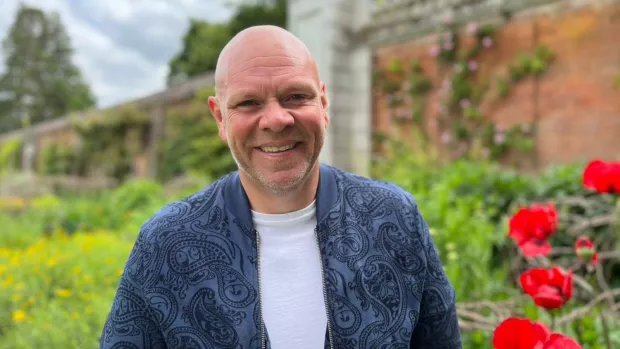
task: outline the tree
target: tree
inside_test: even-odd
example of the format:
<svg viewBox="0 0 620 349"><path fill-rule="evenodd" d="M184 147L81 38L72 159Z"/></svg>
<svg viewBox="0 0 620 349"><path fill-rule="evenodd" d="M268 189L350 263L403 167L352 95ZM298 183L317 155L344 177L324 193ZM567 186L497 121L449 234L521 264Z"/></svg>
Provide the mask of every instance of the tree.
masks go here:
<svg viewBox="0 0 620 349"><path fill-rule="evenodd" d="M190 78L215 69L219 54L226 44L234 35L251 26L268 24L285 28L287 19L287 0L263 0L238 6L230 22L226 24L213 23L192 19L188 30L183 39L183 50L169 62L169 68L168 85Z"/></svg>
<svg viewBox="0 0 620 349"><path fill-rule="evenodd" d="M55 13L47 14L36 8L20 5L15 20L3 42L3 47L5 54L5 71L0 77L0 132L17 128L63 116L69 112L88 108L95 105L95 100L89 88L83 80L80 71L72 62L73 48L59 16Z"/></svg>
<svg viewBox="0 0 620 349"><path fill-rule="evenodd" d="M275 25L286 29L287 19L287 0L277 0L267 1L263 0L255 4L247 4L239 6L235 14L232 18L229 24L231 35L231 37L243 30L249 27L257 25Z"/></svg>
<svg viewBox="0 0 620 349"><path fill-rule="evenodd" d="M195 76L207 71L214 70L216 65L219 54L231 37L229 29L226 24L214 24L193 19L191 19L190 27L183 39L183 49L180 54L173 58L169 64L170 69L168 79L168 85L173 85L176 81Z"/></svg>

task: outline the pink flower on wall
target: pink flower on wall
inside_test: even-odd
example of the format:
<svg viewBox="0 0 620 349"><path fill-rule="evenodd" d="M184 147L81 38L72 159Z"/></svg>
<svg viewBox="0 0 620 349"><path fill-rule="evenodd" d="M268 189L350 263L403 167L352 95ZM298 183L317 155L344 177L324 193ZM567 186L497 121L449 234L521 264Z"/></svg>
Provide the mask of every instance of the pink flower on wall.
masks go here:
<svg viewBox="0 0 620 349"><path fill-rule="evenodd" d="M489 37L485 37L482 39L482 43L483 47L488 48L492 47L493 45L493 40Z"/></svg>
<svg viewBox="0 0 620 349"><path fill-rule="evenodd" d="M451 142L451 137L450 133L446 131L441 136L441 141L443 144L447 144Z"/></svg>
<svg viewBox="0 0 620 349"><path fill-rule="evenodd" d="M472 22L468 24L467 29L467 33L471 35L475 35L476 34L478 30L478 27L477 23L473 22Z"/></svg>

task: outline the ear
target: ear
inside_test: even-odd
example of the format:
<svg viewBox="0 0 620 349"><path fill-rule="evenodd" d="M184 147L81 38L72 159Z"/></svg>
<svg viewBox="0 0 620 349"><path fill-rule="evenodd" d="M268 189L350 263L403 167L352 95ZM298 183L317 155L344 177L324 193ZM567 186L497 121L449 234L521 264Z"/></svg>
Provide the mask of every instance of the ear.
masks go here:
<svg viewBox="0 0 620 349"><path fill-rule="evenodd" d="M330 120L329 114L328 112L329 102L326 91L326 84L323 82L321 82L320 99L323 112L324 120L326 129L329 124Z"/></svg>
<svg viewBox="0 0 620 349"><path fill-rule="evenodd" d="M219 136L224 142L227 142L227 138L226 134L225 125L221 108L220 107L219 102L215 96L209 96L208 101L210 111L216 122L218 126L218 130Z"/></svg>

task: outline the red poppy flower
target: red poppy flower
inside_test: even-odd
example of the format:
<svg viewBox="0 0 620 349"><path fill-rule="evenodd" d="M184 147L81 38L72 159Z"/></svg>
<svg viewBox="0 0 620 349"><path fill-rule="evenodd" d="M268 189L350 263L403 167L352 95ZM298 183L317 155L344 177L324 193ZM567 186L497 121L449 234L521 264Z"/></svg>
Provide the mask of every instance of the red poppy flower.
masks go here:
<svg viewBox="0 0 620 349"><path fill-rule="evenodd" d="M582 349L580 345L573 339L557 333L552 333L544 345L542 349Z"/></svg>
<svg viewBox="0 0 620 349"><path fill-rule="evenodd" d="M561 308L565 303L569 301L572 295L573 282L572 271L564 272L557 266L550 269L536 268L532 268L521 274L520 279L521 286L524 292L533 298L535 304L546 309L554 309Z"/></svg>
<svg viewBox="0 0 620 349"><path fill-rule="evenodd" d="M600 193L613 193L620 194L620 162L605 162L601 160L594 160L588 164L584 170L582 179L584 187L594 190Z"/></svg>
<svg viewBox="0 0 620 349"><path fill-rule="evenodd" d="M575 245L575 252L580 261L587 264L595 264L599 262L599 257L595 247L593 243L589 237L585 236L581 236L576 239Z"/></svg>
<svg viewBox="0 0 620 349"><path fill-rule="evenodd" d="M505 320L494 330L492 344L495 349L541 349L547 339L550 336L550 332L546 326L540 323L534 322L525 318L520 318L512 317Z"/></svg>
<svg viewBox="0 0 620 349"><path fill-rule="evenodd" d="M549 203L545 205L539 204L521 208L509 221L509 235L520 248L523 254L530 257L544 255L548 255L551 250L551 246L547 240L552 233L557 229L558 221L558 216L554 203Z"/></svg>

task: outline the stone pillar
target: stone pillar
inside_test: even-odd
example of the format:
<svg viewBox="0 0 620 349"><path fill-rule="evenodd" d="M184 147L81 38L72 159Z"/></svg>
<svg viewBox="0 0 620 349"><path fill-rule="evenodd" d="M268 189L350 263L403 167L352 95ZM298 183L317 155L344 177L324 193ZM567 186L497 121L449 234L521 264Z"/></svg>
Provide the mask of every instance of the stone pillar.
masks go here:
<svg viewBox="0 0 620 349"><path fill-rule="evenodd" d="M33 133L29 132L29 133L24 139L22 155L22 171L28 174L33 174L35 171L35 163L37 148L37 142L36 137Z"/></svg>
<svg viewBox="0 0 620 349"><path fill-rule="evenodd" d="M341 0L317 0L313 1L301 0L288 0L288 21L287 26L288 30L298 37L308 48L317 63L320 77L327 85L328 98L330 101L329 113L333 123L335 117L332 113L331 103L333 95L332 88L330 83L333 73L331 69L332 59L331 51L329 48L331 45L331 25L334 14L333 5ZM332 134L333 126L328 127L325 143L320 157L320 161L327 164L334 165L333 160L333 155Z"/></svg>
<svg viewBox="0 0 620 349"><path fill-rule="evenodd" d="M327 138L320 161L367 177L370 169L370 130L371 92L370 88L371 66L370 48L363 46L358 46L353 37L349 34L364 26L368 19L370 11L370 2L358 0L289 0L288 29L304 42L316 60L322 81L326 83L329 101L329 112L331 123L327 133Z"/></svg>
<svg viewBox="0 0 620 349"><path fill-rule="evenodd" d="M351 92L351 98L348 102L352 107L349 115L350 125L349 155L351 160L350 171L365 176L369 176L371 168L372 140L372 48L360 42L352 42L349 54L351 71L350 82L347 87ZM358 32L369 22L373 4L369 1L347 0L351 7L356 6L352 8L351 25L353 32Z"/></svg>

